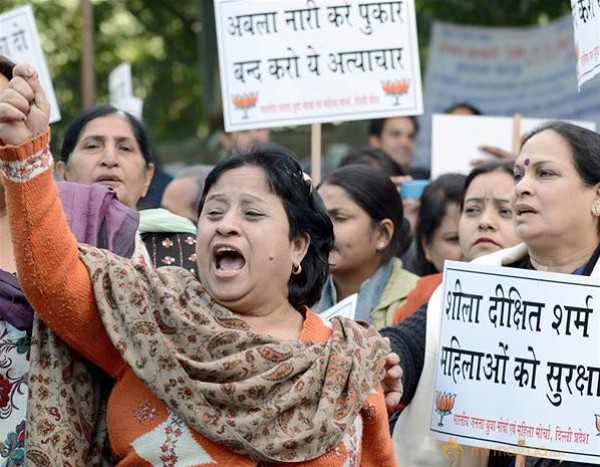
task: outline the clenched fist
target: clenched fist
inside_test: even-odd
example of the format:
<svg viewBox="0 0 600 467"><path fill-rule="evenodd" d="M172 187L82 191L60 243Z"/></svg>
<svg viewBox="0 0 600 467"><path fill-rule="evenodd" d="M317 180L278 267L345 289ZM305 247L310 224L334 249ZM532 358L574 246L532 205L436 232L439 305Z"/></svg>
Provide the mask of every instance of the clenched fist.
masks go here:
<svg viewBox="0 0 600 467"><path fill-rule="evenodd" d="M19 64L13 68L13 77L10 81L7 88L0 94L0 139L7 145L18 145L43 132L48 127L50 108L46 96L40 84L37 72L28 64Z"/></svg>

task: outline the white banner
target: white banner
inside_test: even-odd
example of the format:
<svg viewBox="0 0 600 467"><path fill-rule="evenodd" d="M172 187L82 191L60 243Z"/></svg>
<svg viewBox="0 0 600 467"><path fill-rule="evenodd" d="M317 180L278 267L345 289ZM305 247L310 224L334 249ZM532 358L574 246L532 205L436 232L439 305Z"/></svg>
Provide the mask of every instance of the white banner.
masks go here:
<svg viewBox="0 0 600 467"><path fill-rule="evenodd" d="M418 114L422 113L422 96L414 0L381 1L367 0L289 0L284 2L231 0L215 0L215 8L225 128L229 131L268 127Z"/></svg>
<svg viewBox="0 0 600 467"><path fill-rule="evenodd" d="M485 449L513 450L522 439L525 454L540 457L552 457L596 464L600 463L600 419L597 415L600 399L600 285L597 280L582 276L485 266L456 262L446 262L438 366L430 429L435 437Z"/></svg>
<svg viewBox="0 0 600 467"><path fill-rule="evenodd" d="M600 0L571 0L571 4L573 17L574 31L575 54L577 61L577 71L578 83L579 89L586 82L595 76L600 73Z"/></svg>
<svg viewBox="0 0 600 467"><path fill-rule="evenodd" d="M513 152L514 133L514 118L506 117L478 116L466 116L442 114L435 114L432 120L432 148L431 175L432 179L444 173L460 173L467 174L473 169L472 162L476 160L483 160L498 161L499 159L479 149L483 145L495 146L508 152ZM522 136L548 120L540 119L520 119L520 132ZM569 122L596 132L596 122L571 121Z"/></svg>
<svg viewBox="0 0 600 467"><path fill-rule="evenodd" d="M27 63L33 66L38 72L42 86L46 94L51 108L50 123L61 120L60 110L57 103L52 83L41 46L31 5L27 5L0 14L0 54L8 57L17 63Z"/></svg>
<svg viewBox="0 0 600 467"><path fill-rule="evenodd" d="M421 128L414 165L430 167L431 141L431 115L438 113L444 113L449 106L461 102L468 102L478 107L486 115L511 116L519 112L523 117L593 121L600 124L600 80L590 81L579 93L577 87L577 74L573 44L573 20L570 15L544 26L505 28L463 26L440 23L434 23L428 54L427 69L425 79L425 113L421 121Z"/></svg>

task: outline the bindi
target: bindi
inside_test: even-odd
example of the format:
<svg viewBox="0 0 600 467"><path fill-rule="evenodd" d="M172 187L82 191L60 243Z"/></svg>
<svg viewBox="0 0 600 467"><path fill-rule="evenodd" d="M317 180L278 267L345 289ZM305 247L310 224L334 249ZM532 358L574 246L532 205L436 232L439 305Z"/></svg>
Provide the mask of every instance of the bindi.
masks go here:
<svg viewBox="0 0 600 467"><path fill-rule="evenodd" d="M530 164L530 160L528 157L526 160L525 158L524 165L527 166Z"/></svg>

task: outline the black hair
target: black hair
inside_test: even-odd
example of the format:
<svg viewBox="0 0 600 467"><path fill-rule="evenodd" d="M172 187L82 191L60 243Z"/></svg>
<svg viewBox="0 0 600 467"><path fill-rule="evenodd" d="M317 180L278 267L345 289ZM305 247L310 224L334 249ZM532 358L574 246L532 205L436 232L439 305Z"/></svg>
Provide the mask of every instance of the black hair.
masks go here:
<svg viewBox="0 0 600 467"><path fill-rule="evenodd" d="M386 249L382 251L381 265L396 256L401 256L408 248L412 240L410 225L409 221L404 217L402 200L396 187L386 175L376 169L363 165L348 165L333 172L320 183L319 187L326 185L338 186L346 191L350 198L366 212L372 220L374 226L386 219L392 220L394 227L394 231L391 239Z"/></svg>
<svg viewBox="0 0 600 467"><path fill-rule="evenodd" d="M371 120L369 124L369 136L375 136L380 137L383 131L384 126L386 121L392 118L406 118L412 121L414 129L414 136L418 135L419 129L419 124L417 118L414 116L400 116L396 117L391 117Z"/></svg>
<svg viewBox="0 0 600 467"><path fill-rule="evenodd" d="M460 200L460 209L462 213L464 207L465 197L468 190L474 179L481 175L496 172L503 172L513 177L514 161L491 161L493 162L484 163L473 168L466 178Z"/></svg>
<svg viewBox="0 0 600 467"><path fill-rule="evenodd" d="M482 115L482 113L479 108L478 108L471 104L467 102L460 102L452 105L445 110L444 113L449 114L459 108L463 108L468 110L474 115L478 115L476 116Z"/></svg>
<svg viewBox="0 0 600 467"><path fill-rule="evenodd" d="M288 299L291 305L297 308L302 305L311 306L319 300L322 288L327 278L329 254L333 246L333 227L322 201L309 180L305 180L304 175L295 155L289 150L277 144L257 145L245 151L234 151L231 155L219 162L207 177L199 206L199 217L204 206L207 195L211 188L225 172L244 166L254 166L262 169L265 174L269 190L280 198L287 215L290 226L289 239L294 240L304 235L310 239L308 250L301 264L303 270L296 275L290 273Z"/></svg>
<svg viewBox="0 0 600 467"><path fill-rule="evenodd" d="M541 125L526 135L522 141L522 146L534 136L544 131L550 130L562 137L569 146L571 150L572 162L585 186L592 186L600 182L600 135L595 132L576 125L560 121L551 121Z"/></svg>
<svg viewBox="0 0 600 467"><path fill-rule="evenodd" d="M396 176L404 176L406 173L399 164L395 161L383 150L366 146L354 152L352 152L343 157L339 163L338 168L344 167L350 165L365 165L379 170L389 177Z"/></svg>
<svg viewBox="0 0 600 467"><path fill-rule="evenodd" d="M112 115L117 114L126 118L130 125L137 142L139 146L146 164L157 162L152 150L143 124L135 117L127 112L122 111L111 105L98 105L79 114L69 125L66 129L64 135L60 153L60 160L67 163L80 138L82 132L87 124L95 119Z"/></svg>
<svg viewBox="0 0 600 467"><path fill-rule="evenodd" d="M415 273L420 276L431 274L438 272L433 263L427 260L423 245L430 243L435 233L439 228L447 212L448 207L452 202L460 206L466 176L461 174L450 173L441 175L429 184L425 189L420 199L420 203L417 223L415 231L416 243Z"/></svg>

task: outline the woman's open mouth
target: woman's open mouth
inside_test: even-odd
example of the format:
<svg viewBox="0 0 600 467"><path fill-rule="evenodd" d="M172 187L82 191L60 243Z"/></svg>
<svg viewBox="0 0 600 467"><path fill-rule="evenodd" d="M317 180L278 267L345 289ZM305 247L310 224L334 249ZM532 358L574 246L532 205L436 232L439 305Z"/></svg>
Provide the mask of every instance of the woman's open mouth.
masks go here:
<svg viewBox="0 0 600 467"><path fill-rule="evenodd" d="M94 181L94 183L97 183L114 188L115 188L120 185L124 183L123 182L119 177L113 175L107 174L97 177Z"/></svg>
<svg viewBox="0 0 600 467"><path fill-rule="evenodd" d="M516 203L514 207L514 210L517 217L520 217L525 215L529 215L536 214L537 212L538 211L529 205L524 203Z"/></svg>
<svg viewBox="0 0 600 467"><path fill-rule="evenodd" d="M213 262L217 277L233 277L246 266L246 260L239 250L229 245L217 245L212 249Z"/></svg>

